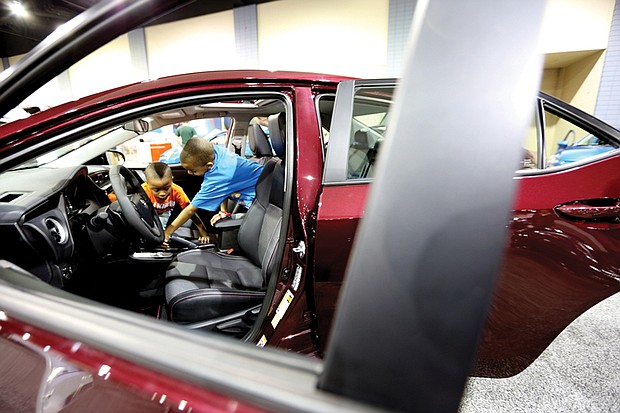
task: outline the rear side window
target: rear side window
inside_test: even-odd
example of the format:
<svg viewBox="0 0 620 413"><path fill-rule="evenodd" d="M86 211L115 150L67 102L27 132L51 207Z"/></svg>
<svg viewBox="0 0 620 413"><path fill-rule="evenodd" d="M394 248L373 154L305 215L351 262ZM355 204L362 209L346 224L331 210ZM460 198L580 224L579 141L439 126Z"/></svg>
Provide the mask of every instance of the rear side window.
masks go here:
<svg viewBox="0 0 620 413"><path fill-rule="evenodd" d="M394 86L366 86L355 89L348 157L347 179L351 180L372 178L374 174L375 162L384 138L389 119L389 112L394 90Z"/></svg>
<svg viewBox="0 0 620 413"><path fill-rule="evenodd" d="M610 151L617 148L618 144L605 138L597 133L592 133L586 130L572 122L552 113L545 111L545 124L544 129L546 156L545 166L548 167L560 166L587 159Z"/></svg>
<svg viewBox="0 0 620 413"><path fill-rule="evenodd" d="M577 162L584 162L618 148L618 143L606 137L601 133L593 129L586 129L586 125L580 125L577 121L571 120L571 116L567 115L550 104L543 103L541 113L534 119L523 144L523 153L519 170L543 169L563 166Z"/></svg>

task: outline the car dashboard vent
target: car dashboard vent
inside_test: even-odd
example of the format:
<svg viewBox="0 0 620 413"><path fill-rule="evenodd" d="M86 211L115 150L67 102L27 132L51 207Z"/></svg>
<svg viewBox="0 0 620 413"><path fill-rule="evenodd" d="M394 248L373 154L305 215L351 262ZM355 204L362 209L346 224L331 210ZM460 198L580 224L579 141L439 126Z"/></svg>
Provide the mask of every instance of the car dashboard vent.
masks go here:
<svg viewBox="0 0 620 413"><path fill-rule="evenodd" d="M50 234L55 241L59 244L63 244L67 241L68 237L67 232L59 221L54 218L48 218L45 220L45 224Z"/></svg>
<svg viewBox="0 0 620 413"><path fill-rule="evenodd" d="M0 195L0 203L9 203L25 195L25 193L19 192L6 192L1 194Z"/></svg>

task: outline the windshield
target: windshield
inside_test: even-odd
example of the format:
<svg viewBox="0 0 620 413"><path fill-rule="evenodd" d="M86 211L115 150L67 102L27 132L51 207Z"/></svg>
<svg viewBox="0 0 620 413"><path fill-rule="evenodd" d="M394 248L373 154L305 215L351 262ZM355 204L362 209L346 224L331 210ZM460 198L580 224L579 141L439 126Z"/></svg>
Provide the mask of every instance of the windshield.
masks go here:
<svg viewBox="0 0 620 413"><path fill-rule="evenodd" d="M136 136L135 132L126 130L119 126L114 128L99 132L46 153L21 164L14 168L14 170L33 168L39 167L44 165L56 167L71 166L73 165L84 164L108 150L112 149L123 142Z"/></svg>

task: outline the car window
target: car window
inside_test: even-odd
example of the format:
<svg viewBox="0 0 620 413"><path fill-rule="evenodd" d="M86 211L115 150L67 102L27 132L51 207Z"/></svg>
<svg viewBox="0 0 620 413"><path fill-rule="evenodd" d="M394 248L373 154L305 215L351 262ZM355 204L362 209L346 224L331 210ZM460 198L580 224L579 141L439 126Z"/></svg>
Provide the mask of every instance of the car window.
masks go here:
<svg viewBox="0 0 620 413"><path fill-rule="evenodd" d="M13 169L35 168L40 166L47 165L53 167L63 167L86 163L97 156L104 155L105 151L112 149L117 150L118 146L129 139L135 139L136 133L125 129L121 125L116 127L95 133L48 152L19 165ZM110 161L115 161L114 157L107 160Z"/></svg>
<svg viewBox="0 0 620 413"><path fill-rule="evenodd" d="M618 143L607 138L602 134L593 130L587 130L558 111L554 110L553 106L544 104L539 118L533 115L533 121L523 142L523 153L518 170L543 169L561 166L576 162L582 162L615 149L619 147ZM543 153L539 153L539 149L545 148Z"/></svg>
<svg viewBox="0 0 620 413"><path fill-rule="evenodd" d="M174 123L152 130L124 143L118 149L125 155L126 161L131 167L144 167L149 163L155 161L160 161L172 164L176 164L180 162L179 157L182 141L181 134L176 132L181 123ZM195 132L193 136L207 139L216 145L221 145L225 146L227 137L227 129L231 124L232 120L228 117L220 117L216 118L208 118L191 120L186 123L191 126Z"/></svg>
<svg viewBox="0 0 620 413"><path fill-rule="evenodd" d="M587 159L610 151L618 147L617 143L604 138L604 137L586 130L572 122L548 111L545 111L545 128L544 132L547 157L545 164L548 167L559 166Z"/></svg>
<svg viewBox="0 0 620 413"><path fill-rule="evenodd" d="M537 164L539 132L537 125L537 119L535 113L533 113L532 120L527 132L526 137L522 145L522 155L519 164L518 169L521 170L533 169L537 168Z"/></svg>
<svg viewBox="0 0 620 413"><path fill-rule="evenodd" d="M532 115L532 122L522 144L522 156L516 170L536 170L557 167L576 162L583 162L620 147L617 142L607 138L596 130L588 130L581 126L552 105L544 101L540 116ZM389 110L393 94L394 86L378 85L357 85L354 93L347 163L347 181L365 180L373 178L376 159L385 135L386 128L389 121Z"/></svg>
<svg viewBox="0 0 620 413"><path fill-rule="evenodd" d="M389 111L395 86L363 86L357 88L355 92L348 157L347 179L351 180L372 178L374 173L374 164L384 137L389 117Z"/></svg>
<svg viewBox="0 0 620 413"><path fill-rule="evenodd" d="M333 112L335 100L335 94L325 94L317 96L316 101L317 117L319 122L320 136L323 146L323 155L325 155L328 146Z"/></svg>

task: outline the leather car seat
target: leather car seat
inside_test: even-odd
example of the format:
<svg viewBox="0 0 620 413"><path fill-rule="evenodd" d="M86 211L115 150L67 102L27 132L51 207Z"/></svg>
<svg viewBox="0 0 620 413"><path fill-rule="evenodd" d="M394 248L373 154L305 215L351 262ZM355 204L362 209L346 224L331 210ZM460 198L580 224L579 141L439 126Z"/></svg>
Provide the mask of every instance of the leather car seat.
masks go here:
<svg viewBox="0 0 620 413"><path fill-rule="evenodd" d="M358 130L355 133L349 149L348 168L348 178L360 178L364 177L364 171L368 165L368 159L367 155L369 150L369 139L366 131Z"/></svg>
<svg viewBox="0 0 620 413"><path fill-rule="evenodd" d="M284 135L280 129L271 137L277 157L272 158L267 161L256 185L256 197L245 216L238 232L239 255L232 255L216 250L191 250L178 254L168 268L166 274L165 296L168 319L174 322L185 324L195 323L214 319L251 308L262 302L269 277L273 271L278 270L273 266L279 261L275 255L278 248L284 199ZM277 115L273 121L278 122Z"/></svg>
<svg viewBox="0 0 620 413"><path fill-rule="evenodd" d="M249 159L264 165L269 158L273 157L273 150L265 133L259 124L250 124L248 130L248 137L250 149L254 156Z"/></svg>

